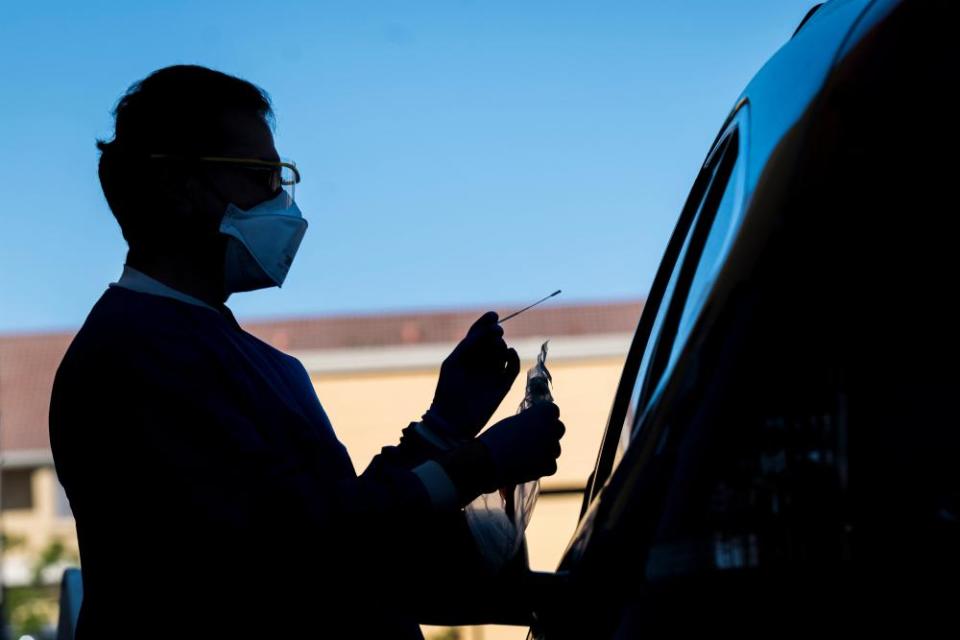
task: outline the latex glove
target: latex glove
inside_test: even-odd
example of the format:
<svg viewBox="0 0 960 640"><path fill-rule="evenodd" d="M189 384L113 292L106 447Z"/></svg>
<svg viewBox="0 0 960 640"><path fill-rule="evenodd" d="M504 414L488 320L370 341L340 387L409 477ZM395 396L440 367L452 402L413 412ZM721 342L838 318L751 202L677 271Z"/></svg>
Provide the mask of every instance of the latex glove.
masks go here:
<svg viewBox="0 0 960 640"><path fill-rule="evenodd" d="M529 408L496 423L478 437L442 454L437 461L456 491L459 507L464 507L480 495L493 492L502 487L519 484L556 473L556 460L561 452L559 441L565 433L565 426L559 420L559 409L554 403L539 403Z"/></svg>
<svg viewBox="0 0 960 640"><path fill-rule="evenodd" d="M495 424L477 438L489 451L496 477L495 484L500 487L511 486L555 474L557 470L557 460L561 453L560 440L565 432L565 427L559 419L559 407L551 402L542 402Z"/></svg>
<svg viewBox="0 0 960 640"><path fill-rule="evenodd" d="M444 433L449 439L464 441L474 437L487 423L510 389L520 370L520 359L515 349L508 348L503 338L503 329L498 323L497 312L489 311L479 318L469 329L466 336L442 363L433 402L423 417L424 422Z"/></svg>

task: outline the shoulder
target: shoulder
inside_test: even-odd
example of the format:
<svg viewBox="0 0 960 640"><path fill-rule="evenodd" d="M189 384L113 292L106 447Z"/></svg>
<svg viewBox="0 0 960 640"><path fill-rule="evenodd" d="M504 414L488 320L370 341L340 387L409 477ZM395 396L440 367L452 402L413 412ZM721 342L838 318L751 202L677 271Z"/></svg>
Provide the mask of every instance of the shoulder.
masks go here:
<svg viewBox="0 0 960 640"><path fill-rule="evenodd" d="M218 360L210 355L217 349L216 333L223 330L223 322L216 313L187 303L115 287L106 290L95 304L69 346L57 370L55 384L69 380L73 383L99 383L108 378L120 384L144 370L159 368L197 372Z"/></svg>

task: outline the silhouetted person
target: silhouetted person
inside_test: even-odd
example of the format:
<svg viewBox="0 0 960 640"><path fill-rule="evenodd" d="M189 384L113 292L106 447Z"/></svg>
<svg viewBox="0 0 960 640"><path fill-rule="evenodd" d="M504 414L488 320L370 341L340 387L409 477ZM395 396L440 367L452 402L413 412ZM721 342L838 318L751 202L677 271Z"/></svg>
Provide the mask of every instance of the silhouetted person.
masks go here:
<svg viewBox="0 0 960 640"><path fill-rule="evenodd" d="M461 509L478 495L554 473L564 428L555 404L540 405L497 424L478 436L520 371L516 351L507 348L495 312L482 315L443 364L432 406L359 475L329 422L303 364L244 331L225 304L231 293L281 285L307 227L291 193L299 177L294 166L280 163L271 133L272 111L267 95L251 83L198 66L175 66L159 70L131 87L116 106L114 139L100 142L99 174L104 194L130 248L122 275L98 299L57 370L50 406L50 436L56 468L76 518L85 593L76 635L82 640L122 637L420 638L418 620L480 621L512 588L484 570Z"/></svg>

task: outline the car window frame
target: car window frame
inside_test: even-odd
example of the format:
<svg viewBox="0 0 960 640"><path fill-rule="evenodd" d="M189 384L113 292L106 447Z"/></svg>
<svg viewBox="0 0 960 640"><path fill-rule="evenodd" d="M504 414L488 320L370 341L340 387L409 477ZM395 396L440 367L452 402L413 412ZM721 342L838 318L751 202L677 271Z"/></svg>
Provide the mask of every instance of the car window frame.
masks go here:
<svg viewBox="0 0 960 640"><path fill-rule="evenodd" d="M631 431L642 420L668 371L666 370L675 334L684 306L675 302L679 299L685 302L718 206L738 160L745 152L747 129L747 101L742 99L734 108L716 137L697 175L666 248L641 314L624 366L593 471L588 481L580 514L582 518L591 502L596 498L615 470L614 462L631 402L641 373L640 367L651 339L659 341L663 331L672 319L674 333L667 348L653 346L666 360L657 375L644 376L635 414L631 422ZM718 191L713 187L730 142L736 143L737 147L722 189ZM678 277L685 280L682 298L678 298L679 280L668 301L663 298L676 268L682 270ZM677 264L689 236L697 233L699 228L701 238L696 251L687 251L682 264ZM663 304L668 304L667 316L657 336L650 336ZM716 196L708 225L702 222L700 214L711 195ZM648 367L653 365L652 357Z"/></svg>
<svg viewBox="0 0 960 640"><path fill-rule="evenodd" d="M679 331L681 319L689 301L690 290L723 197L731 183L740 153L738 130L736 126L724 139L717 156L717 167L694 221L694 226L690 234L690 244L679 273L678 279L660 332L657 336L649 368L651 373L644 378L639 402L644 409L637 412L639 418L650 403L657 389L667 377L673 364L672 355Z"/></svg>

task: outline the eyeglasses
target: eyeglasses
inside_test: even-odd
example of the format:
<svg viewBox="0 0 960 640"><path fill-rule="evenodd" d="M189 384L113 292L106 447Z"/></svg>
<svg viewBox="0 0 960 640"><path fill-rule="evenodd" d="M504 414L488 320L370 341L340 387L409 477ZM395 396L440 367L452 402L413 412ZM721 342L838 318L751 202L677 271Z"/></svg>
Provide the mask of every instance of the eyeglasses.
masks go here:
<svg viewBox="0 0 960 640"><path fill-rule="evenodd" d="M244 168L262 172L266 174L266 183L272 192L276 192L283 188L288 188L289 194L293 199L296 184L300 182L300 174L294 162L283 159L279 161L270 161L258 159L222 157L189 157L164 154L149 154L148 158L189 160L237 165Z"/></svg>

